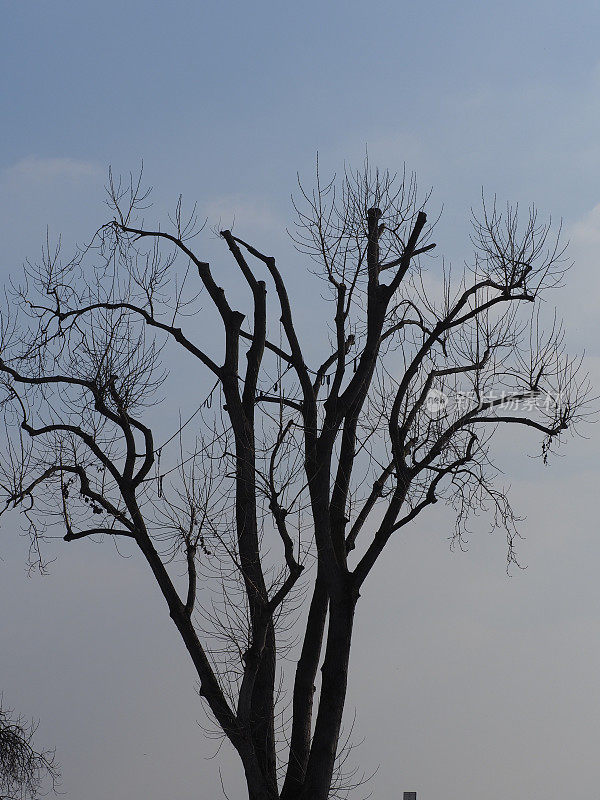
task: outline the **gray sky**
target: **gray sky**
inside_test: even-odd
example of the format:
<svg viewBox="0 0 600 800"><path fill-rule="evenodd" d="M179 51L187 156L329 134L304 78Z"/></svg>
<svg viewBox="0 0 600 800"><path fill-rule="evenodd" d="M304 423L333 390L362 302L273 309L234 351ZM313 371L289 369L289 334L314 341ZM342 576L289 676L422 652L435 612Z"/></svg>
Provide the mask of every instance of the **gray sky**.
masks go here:
<svg viewBox="0 0 600 800"><path fill-rule="evenodd" d="M284 236L297 169L310 180L316 150L326 171L359 161L367 144L372 160L383 167L416 169L422 187L434 186L431 208L445 210L434 240L457 265L469 254L468 212L485 191L562 218L575 265L566 290L556 297L573 348L586 347L589 371L599 376L600 116L599 11L596 3L346 2L171 3L160 9L138 2L96 4L31 1L3 4L0 194L1 271L3 280L40 251L47 224L69 242L85 239L104 219L103 190L107 164L127 172L144 158L147 180L156 187L157 216L182 193L214 221L235 219L237 231L299 267ZM452 518L438 507L395 541L360 602L348 707L357 714L358 759L368 773L381 765L371 785L375 798L394 798L404 789L417 789L419 800L500 800L513 795L531 800L587 800L600 796L597 744L600 738L600 591L596 577L600 556L596 502L600 473L597 462L600 429L593 428L587 441L575 440L547 467L526 455L535 451L535 439L513 439L500 447L517 511L526 516L519 551L527 570L506 577L503 536L473 535L467 552L448 552ZM219 797L219 764L230 798L240 797L239 767L226 748L212 761L216 746L204 740L191 666L145 565L139 558L120 559L109 543L58 545L49 577L25 577L26 543L13 520L4 522L0 538L0 688L21 713L40 718L39 741L57 746L68 800L193 800ZM313 284L291 278L300 308L307 308ZM213 259L220 257L216 241L199 240Z"/></svg>

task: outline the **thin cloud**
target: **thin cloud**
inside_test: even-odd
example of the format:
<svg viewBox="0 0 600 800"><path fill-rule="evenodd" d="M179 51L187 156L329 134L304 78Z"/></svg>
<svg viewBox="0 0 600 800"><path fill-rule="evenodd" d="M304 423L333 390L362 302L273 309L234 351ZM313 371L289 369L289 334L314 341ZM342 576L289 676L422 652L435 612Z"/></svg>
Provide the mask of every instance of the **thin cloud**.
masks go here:
<svg viewBox="0 0 600 800"><path fill-rule="evenodd" d="M285 226L277 214L273 211L265 200L258 198L252 198L239 195L231 195L213 199L203 206L203 213L208 219L210 225L216 225L220 227L235 228L240 235L244 232L252 232L258 230L271 232L284 230Z"/></svg>
<svg viewBox="0 0 600 800"><path fill-rule="evenodd" d="M567 274L565 288L560 290L560 295L556 298L560 305L561 314L568 322L568 332L570 340L578 337L588 353L597 354L598 314L597 309L598 297L600 293L600 273L598 269L598 253L600 245L600 204L597 204L586 214L569 226L564 239L569 241L567 256L574 264Z"/></svg>
<svg viewBox="0 0 600 800"><path fill-rule="evenodd" d="M4 181L30 184L34 182L41 182L46 183L60 180L79 181L90 178L95 178L102 174L102 170L92 162L68 158L43 158L36 156L28 156L4 170L3 177Z"/></svg>

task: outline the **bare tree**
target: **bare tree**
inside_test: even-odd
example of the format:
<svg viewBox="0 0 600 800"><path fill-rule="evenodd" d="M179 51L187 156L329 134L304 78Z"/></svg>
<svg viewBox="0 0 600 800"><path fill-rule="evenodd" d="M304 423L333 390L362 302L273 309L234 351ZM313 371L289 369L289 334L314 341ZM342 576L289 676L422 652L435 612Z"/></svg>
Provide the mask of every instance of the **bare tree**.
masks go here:
<svg viewBox="0 0 600 800"><path fill-rule="evenodd" d="M12 710L3 707L0 697L0 800L35 800L40 797L45 783L49 783L52 789L56 791L60 777L59 768L56 762L54 751L46 750L36 750L33 741L37 728L36 724L15 716Z"/></svg>
<svg viewBox="0 0 600 800"><path fill-rule="evenodd" d="M1 479L7 506L23 509L34 558L43 567L43 542L59 524L68 542L92 537L130 540L147 562L199 676L199 689L215 728L228 738L241 759L251 800L326 800L361 782L345 770L341 731L355 609L363 586L391 537L440 499L454 508L454 540L460 543L472 513L486 508L507 537L509 564L515 560L516 519L498 478L490 447L499 429L526 428L540 435L543 459L589 413L589 390L579 362L564 355L560 323L543 309L548 291L559 286L567 265L558 239L532 209L521 223L515 208L489 205L472 222L473 260L456 276L447 267L425 270L435 245L414 177L370 170L369 165L323 185L318 172L314 190L300 189L292 238L313 266L334 312L319 336L300 336L283 275L274 257L227 229L219 232L242 286L224 290L194 241L202 228L178 204L169 229L148 227L141 219L149 201L138 180L108 182L112 217L70 261L47 245L40 264L27 264L23 284L14 288L3 318L0 356L8 450ZM207 391L165 441L158 441L150 421L159 392L174 393L162 365L173 362L175 351L208 376ZM274 299L267 303L267 283L274 288Z"/></svg>

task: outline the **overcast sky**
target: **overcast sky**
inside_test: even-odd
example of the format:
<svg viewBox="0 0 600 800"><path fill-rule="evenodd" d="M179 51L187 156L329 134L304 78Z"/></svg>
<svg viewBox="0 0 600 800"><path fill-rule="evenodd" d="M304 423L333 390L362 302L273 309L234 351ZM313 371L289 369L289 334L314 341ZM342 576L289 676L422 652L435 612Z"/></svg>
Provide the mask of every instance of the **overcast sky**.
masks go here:
<svg viewBox="0 0 600 800"><path fill-rule="evenodd" d="M597 2L316 2L190 3L22 1L3 3L1 41L0 268L3 282L39 253L47 225L67 243L84 239L106 219L103 188L109 163L118 171L135 170L143 157L147 180L154 185L158 214L182 193L215 223L235 219L236 230L278 256L291 252L285 237L297 171L310 179L317 149L325 171L358 164L367 145L373 162L396 171L406 162L424 188L433 186L432 209L445 209L435 238L441 251L458 264L469 255L469 212L484 191L526 206L532 202L563 225L575 264L566 289L555 297L573 349L586 348L589 372L599 377L600 243L600 15ZM505 575L505 541L484 532L472 537L467 552L449 552L452 517L439 507L395 540L359 605L348 706L362 744L356 758L368 773L380 767L370 786L376 799L393 800L404 789L418 790L418 800L589 800L600 797L600 609L598 511L600 428L593 428L547 467L526 455L535 451L535 439L515 439L501 447L516 510L526 517L519 552L527 570ZM58 748L67 800L212 800L220 795L219 766L230 798L242 797L237 760L205 740L193 671L145 564L138 558L120 559L110 544L74 543L55 547L49 577L25 576L26 545L13 518L4 522L0 535L0 683L7 703L40 720L39 741ZM299 277L296 257L293 282L301 309L314 291ZM198 242L213 254L218 242Z"/></svg>

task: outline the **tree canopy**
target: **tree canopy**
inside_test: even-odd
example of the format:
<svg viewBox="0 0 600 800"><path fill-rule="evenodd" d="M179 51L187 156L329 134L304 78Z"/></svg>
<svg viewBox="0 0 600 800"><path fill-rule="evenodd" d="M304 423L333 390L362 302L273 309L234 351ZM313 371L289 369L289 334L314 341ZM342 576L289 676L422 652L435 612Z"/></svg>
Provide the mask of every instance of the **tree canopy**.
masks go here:
<svg viewBox="0 0 600 800"><path fill-rule="evenodd" d="M149 197L138 178L108 181L111 216L71 259L47 243L41 262L27 264L23 281L13 286L2 319L0 355L7 454L0 468L6 506L24 513L34 561L43 566L45 542L59 526L66 542L90 538L128 540L146 561L199 676L200 692L215 726L240 754L251 800L324 800L355 788L362 778L348 769L340 738L356 603L390 538L441 499L452 507L454 541L461 542L472 514L485 510L507 537L509 563L515 563L516 520L493 459L493 440L511 426L537 433L543 459L590 414L590 389L580 361L564 353L562 326L544 301L562 282L568 263L558 235L532 208L521 219L517 208L489 203L471 220L472 259L458 272L438 261L426 209L430 196L420 196L414 176L373 170L367 165L324 183L318 169L314 189L299 188L292 239L314 274L331 317L306 340L297 323L299 315L318 312L293 305L284 268L251 231L217 230L240 284L226 290L225 267L214 268L202 257L203 226L178 203L167 227L146 225ZM181 390L168 373L174 358L184 357L186 374L202 370L207 380L193 412L165 436L157 433L152 407L161 395L173 400Z"/></svg>

